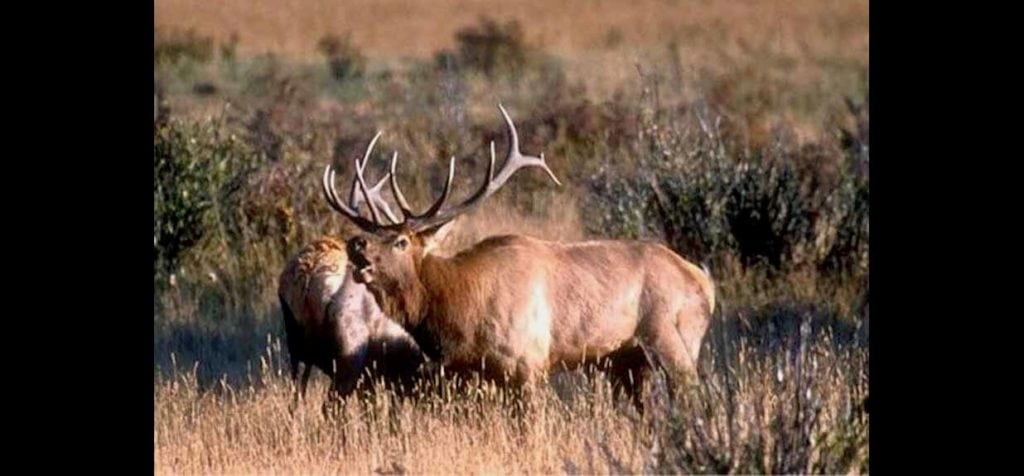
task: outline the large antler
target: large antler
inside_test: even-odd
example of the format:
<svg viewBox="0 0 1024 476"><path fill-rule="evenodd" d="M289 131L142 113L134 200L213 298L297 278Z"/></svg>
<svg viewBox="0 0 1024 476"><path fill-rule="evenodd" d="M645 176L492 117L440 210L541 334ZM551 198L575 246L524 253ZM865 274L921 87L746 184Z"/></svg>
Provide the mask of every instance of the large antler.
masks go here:
<svg viewBox="0 0 1024 476"><path fill-rule="evenodd" d="M451 158L447 177L441 196L424 214L417 214L412 211L397 182L397 151L393 154L389 173L373 187L368 187L363 175L367 159L380 135L379 131L370 143L362 161L357 158L355 162L356 175L350 193L348 207L340 201L334 188L334 173L330 166L324 172L324 191L331 206L365 231L373 233L388 229L404 228L413 231L420 231L439 226L476 207L499 190L518 169L529 167L541 167L557 185L562 185L545 162L543 153L538 157L524 155L520 152L518 135L514 124L504 107L499 103L499 107L509 130L509 147L506 159L496 177L494 173L495 158L494 141L490 145L490 160L485 181L477 191L456 207L444 211L440 209L450 195L454 175L455 157ZM385 180L390 180L392 192L402 214L402 220L397 220L379 194ZM372 221L359 216L356 197L357 186L369 208ZM379 206L394 224L388 225L381 224Z"/></svg>
<svg viewBox="0 0 1024 476"><path fill-rule="evenodd" d="M450 159L448 176L441 196L424 214L416 215L411 212L398 185L396 177L396 155L392 159L390 177L392 190L396 200L399 204L404 220L403 224L410 229L418 231L441 225L474 208L498 191L518 169L529 167L538 167L544 170L556 185L562 185L544 161L544 153L537 157L524 155L520 152L518 135L514 124L504 107L499 102L498 106L508 127L509 136L509 147L506 159L496 178L494 174L495 159L494 141L490 145L490 161L488 165L486 180L476 192L456 207L441 212L440 209L449 196L454 175L455 158Z"/></svg>
<svg viewBox="0 0 1024 476"><path fill-rule="evenodd" d="M379 220L377 206L392 223L400 222L380 193L391 175L390 171L376 184L361 194L357 194L356 190L368 159L377 141L381 135L379 131L370 142L361 161L357 158L355 162L356 172L350 191L347 205L341 201L335 188L335 172L329 164L326 168L322 180L323 191L330 206L351 220L358 226L366 231L371 232L378 230L383 226ZM373 218L372 222L361 217L358 210L360 205L364 202L368 204Z"/></svg>

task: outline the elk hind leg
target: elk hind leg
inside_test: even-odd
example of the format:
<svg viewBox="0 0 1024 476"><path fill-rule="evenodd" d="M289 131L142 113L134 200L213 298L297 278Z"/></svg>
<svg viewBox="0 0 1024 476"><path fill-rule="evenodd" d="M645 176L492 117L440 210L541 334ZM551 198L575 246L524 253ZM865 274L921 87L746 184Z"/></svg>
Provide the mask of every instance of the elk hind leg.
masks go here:
<svg viewBox="0 0 1024 476"><path fill-rule="evenodd" d="M696 373L696 365L692 354L689 350L689 343L684 340L674 325L660 327L657 332L650 333L644 340L650 352L657 367L661 368L665 373L667 388L670 398L674 398L678 391L687 384L695 381Z"/></svg>

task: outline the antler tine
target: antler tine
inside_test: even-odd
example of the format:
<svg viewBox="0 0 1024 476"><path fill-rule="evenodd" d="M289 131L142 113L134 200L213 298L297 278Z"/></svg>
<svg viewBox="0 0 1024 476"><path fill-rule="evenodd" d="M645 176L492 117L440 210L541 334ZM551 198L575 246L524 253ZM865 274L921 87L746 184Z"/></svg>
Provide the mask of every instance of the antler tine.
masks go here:
<svg viewBox="0 0 1024 476"><path fill-rule="evenodd" d="M377 204L386 216L393 224L397 224L401 223L382 196L381 193L385 185L391 180L392 172L388 171L370 190L373 197ZM396 150L393 154L393 159L398 156Z"/></svg>
<svg viewBox="0 0 1024 476"><path fill-rule="evenodd" d="M404 195L401 191L397 181L397 162L398 154L396 150L393 154L390 166L389 176L392 193L398 205L403 216L403 222L411 217L415 216Z"/></svg>
<svg viewBox="0 0 1024 476"><path fill-rule="evenodd" d="M334 188L332 165L327 165L322 178L322 185L324 193L329 205L335 210L350 220L364 231L373 232L380 228L379 226L360 216L357 211L348 207L337 199L337 194Z"/></svg>
<svg viewBox="0 0 1024 476"><path fill-rule="evenodd" d="M329 163L325 169L322 178L322 190L329 205L336 210L348 216L350 208L346 207L340 206L336 198L332 193L333 189L330 185L334 178L334 173L331 165Z"/></svg>
<svg viewBox="0 0 1024 476"><path fill-rule="evenodd" d="M332 193L332 188L330 185L334 178L334 173L331 164L328 164L325 168L321 181L322 190L327 201L330 206L342 213L345 213L339 206L335 196Z"/></svg>
<svg viewBox="0 0 1024 476"><path fill-rule="evenodd" d="M373 187L367 188L363 175L370 155L375 144L381 135L379 130L368 147L361 161L356 158L356 173L350 193L350 202L353 208L358 210L358 199L354 189L358 185L367 204L374 222L380 226L380 215L381 211L393 224L399 224L405 221L400 221L383 198L381 192L384 186L394 175L389 171ZM397 151L393 151L393 162L397 157Z"/></svg>
<svg viewBox="0 0 1024 476"><path fill-rule="evenodd" d="M431 216L437 212L450 195L451 187L454 178L455 156L452 156L449 163L449 169L445 184L441 195L429 209L422 214L417 214L412 211L397 182L397 152L392 159L390 171L392 191L403 213L405 220L416 220L426 218Z"/></svg>
<svg viewBox="0 0 1024 476"><path fill-rule="evenodd" d="M542 154L538 157L524 155L520 152L518 136L515 126L503 105L499 103L498 106L508 127L509 137L509 148L507 157L496 177L494 175L495 154L493 141L491 145L491 159L488 169L486 180L478 190L459 205L441 213L437 213L440 206L441 200L416 224L415 229L421 230L442 224L475 207L497 192L517 170L527 167L538 167L544 169L552 180L557 184L562 185L547 165Z"/></svg>
<svg viewBox="0 0 1024 476"><path fill-rule="evenodd" d="M376 205L393 224L400 223L388 204L381 195L381 191L390 178L392 173L388 172L372 187L369 190L371 197ZM358 180L354 175L349 193L349 198L348 202L351 209L358 211L360 206L364 201L362 196L359 192L359 187ZM362 165L365 169L365 160ZM333 181L333 170L331 180ZM335 197L336 201L339 198Z"/></svg>
<svg viewBox="0 0 1024 476"><path fill-rule="evenodd" d="M423 214L416 218L428 218L436 214L440 209L443 204L448 198L450 196L451 186L453 182L456 157L452 156L449 163L449 169L445 184L441 195L437 201ZM490 166L493 168L493 158Z"/></svg>
<svg viewBox="0 0 1024 476"><path fill-rule="evenodd" d="M492 140L490 143L490 159L488 171L488 180L493 180L493 175L496 159L495 146L495 142Z"/></svg>
<svg viewBox="0 0 1024 476"><path fill-rule="evenodd" d="M492 193L491 188L494 176L494 170L496 159L494 141L490 142L490 159L487 171L487 177L483 185L460 205L457 209L463 207L471 207L475 202ZM424 214L428 218L432 216L440 209L441 200L439 200L432 209L433 213ZM450 184L453 170L450 170L449 182Z"/></svg>
<svg viewBox="0 0 1024 476"><path fill-rule="evenodd" d="M539 157L523 155L520 151L517 131L513 122L509 115L501 103L498 106L508 127L510 136L508 156L496 183L499 188L518 168L529 166L536 166L542 168L555 183L560 186L562 185L545 162L543 151ZM514 167L510 167L510 163L516 164Z"/></svg>
<svg viewBox="0 0 1024 476"><path fill-rule="evenodd" d="M380 218L380 214L375 203L363 176L363 167L360 167L359 158L355 159L356 173L356 178L365 201L367 204L373 221L378 227L381 226Z"/></svg>
<svg viewBox="0 0 1024 476"><path fill-rule="evenodd" d="M389 180L391 174L389 171L369 190L371 197L379 208L391 222L397 224L399 221L387 202L383 198L380 193L385 183ZM360 206L364 201L359 191L358 179L354 176L350 187L348 204L350 208L358 211ZM332 175L331 182L334 180L333 176L334 172L332 170ZM335 199L341 201L336 196Z"/></svg>
<svg viewBox="0 0 1024 476"><path fill-rule="evenodd" d="M391 207L381 196L381 190L391 177L391 172L387 172L376 184L370 188L370 197L391 223L399 223L398 217L391 211ZM360 205L365 202L362 198L362 194L357 192L359 184L358 179L352 178L352 188L349 192L348 197L348 206L353 210L358 210Z"/></svg>
<svg viewBox="0 0 1024 476"><path fill-rule="evenodd" d="M348 202L350 207L353 209L358 210L358 206L362 203L361 197L359 193L358 182L357 176L353 175L349 192L349 198Z"/></svg>

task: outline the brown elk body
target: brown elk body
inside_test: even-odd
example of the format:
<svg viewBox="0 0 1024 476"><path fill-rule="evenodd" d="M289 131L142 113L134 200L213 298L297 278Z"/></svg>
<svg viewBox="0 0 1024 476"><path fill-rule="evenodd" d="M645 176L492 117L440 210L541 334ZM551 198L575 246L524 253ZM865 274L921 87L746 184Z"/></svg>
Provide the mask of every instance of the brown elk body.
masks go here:
<svg viewBox="0 0 1024 476"><path fill-rule="evenodd" d="M574 367L584 362L610 357L620 359L619 373L632 372L635 384L653 363L676 375L694 375L701 344L715 306L715 290L709 274L661 245L647 242L606 240L575 243L552 242L519 235L493 237L449 258L431 253L436 241L449 229L455 217L477 205L500 188L519 167L541 167L558 183L542 157L522 156L514 124L502 107L510 136L509 156L495 179L493 143L486 184L455 209L439 212L441 204L449 195L454 159L442 197L425 214L415 215L408 208L395 179L395 156L391 167L392 190L405 218L394 225L381 225L375 213L373 222L342 206L334 207L367 232L348 241L347 250L354 266L354 279L367 285L386 314L397 320L414 336L423 350L439 364L457 371L482 371L486 377L511 377L511 382L528 388L552 370ZM324 190L333 206L339 202L325 173ZM368 190L357 166L357 179L365 194ZM655 363L637 357L650 353Z"/></svg>

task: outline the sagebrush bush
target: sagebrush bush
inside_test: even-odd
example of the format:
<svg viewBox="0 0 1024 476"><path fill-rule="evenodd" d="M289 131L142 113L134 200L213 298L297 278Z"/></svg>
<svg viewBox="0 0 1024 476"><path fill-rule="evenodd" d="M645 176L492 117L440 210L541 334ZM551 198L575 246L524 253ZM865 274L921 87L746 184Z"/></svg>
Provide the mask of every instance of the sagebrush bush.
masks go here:
<svg viewBox="0 0 1024 476"><path fill-rule="evenodd" d="M175 269L182 254L194 246L218 227L220 200L238 187L239 179L258 165L258 158L254 152L216 121L194 123L172 119L154 129L154 263L158 270L167 271Z"/></svg>
<svg viewBox="0 0 1024 476"><path fill-rule="evenodd" d="M527 43L522 26L519 21L514 19L504 22L485 16L479 19L478 24L460 29L455 35L457 51L443 50L435 54L435 64L439 69L446 70L455 69L479 72L492 79L499 77L517 79L532 69L537 69L540 73L550 75L557 74L558 70L542 52Z"/></svg>
<svg viewBox="0 0 1024 476"><path fill-rule="evenodd" d="M631 147L638 167L606 170L591 180L591 192L603 199L593 202L603 220L595 224L597 229L611 230L627 237L659 236L678 252L717 263L737 256L745 267L763 265L779 270L796 265L812 265L824 271L866 270L867 261L869 184L863 154L852 155L834 148L791 147L783 143L787 135L781 132L773 147L750 151L747 143L732 135L720 121L708 121L699 110L680 114L670 111L642 114L641 132ZM801 165L808 150L816 150L820 155L811 167ZM830 163L835 164L835 173L828 173Z"/></svg>
<svg viewBox="0 0 1024 476"><path fill-rule="evenodd" d="M499 72L508 72L513 73L521 70L526 65L528 52L522 28L517 20L512 20L502 24L492 18L481 18L479 26L464 28L456 33L456 39L459 45L459 53L462 64L468 67L482 71L489 76Z"/></svg>
<svg viewBox="0 0 1024 476"><path fill-rule="evenodd" d="M839 344L828 328L825 332L812 330L813 314L799 315L789 332L766 332L770 327L754 333L710 333L707 344L709 348L708 368L693 392L683 392L665 414L654 419L656 451L646 470L657 473L719 474L836 474L853 470L867 472L868 419L864 408L868 382L865 347Z"/></svg>
<svg viewBox="0 0 1024 476"><path fill-rule="evenodd" d="M185 31L157 32L154 47L154 57L156 63L175 63L183 59L189 59L201 63L209 62L214 56L214 42L212 37L199 34L193 28Z"/></svg>
<svg viewBox="0 0 1024 476"><path fill-rule="evenodd" d="M864 149L858 143L853 147L789 145L783 129L772 148L752 150L721 121L709 121L692 109L665 109L644 113L645 105L593 104L568 93L542 104L538 114L520 113L519 129L526 149L543 149L546 142L554 142L550 162L570 180L587 185L582 188L591 233L607 237L634 238L660 237L681 254L714 264L737 258L746 267L764 265L779 270L807 264L829 272L864 271L867 261L869 187ZM295 238L309 233L294 221L323 206L313 188L317 164L307 158L326 151L303 150L317 125L307 119L309 95L295 92L286 76L266 106L236 117L233 125L213 121L187 133L182 122L157 130L158 194L167 205L158 205L157 253L171 267L181 251L193 245L208 227L203 220L216 198L204 191L216 188L222 201L221 226L231 243L243 243L238 236L277 236L283 255ZM466 139L457 126L430 128L427 136L411 135L415 140L437 142L439 155L455 154L468 147L480 151L473 157L480 159L488 139L504 140L501 123L470 128L480 139ZM347 128L347 135L335 138L335 162L363 145L365 138L359 129ZM219 157L226 155L244 157L231 163L246 163L246 167L223 166L212 176L205 171L220 159L202 162L200 156ZM604 168L587 154L614 155L628 159ZM483 161L475 160L460 177L460 181L473 181ZM439 181L443 167L432 164L425 185ZM529 180L521 185L523 198L544 185ZM431 127L418 116L409 115L405 127ZM365 126L366 119L346 117L356 127ZM237 129L244 141L234 138Z"/></svg>
<svg viewBox="0 0 1024 476"><path fill-rule="evenodd" d="M325 58L332 76L335 80L341 81L362 76L365 70L366 58L352 40L350 35L343 35L330 34L321 38L317 45L318 50Z"/></svg>

